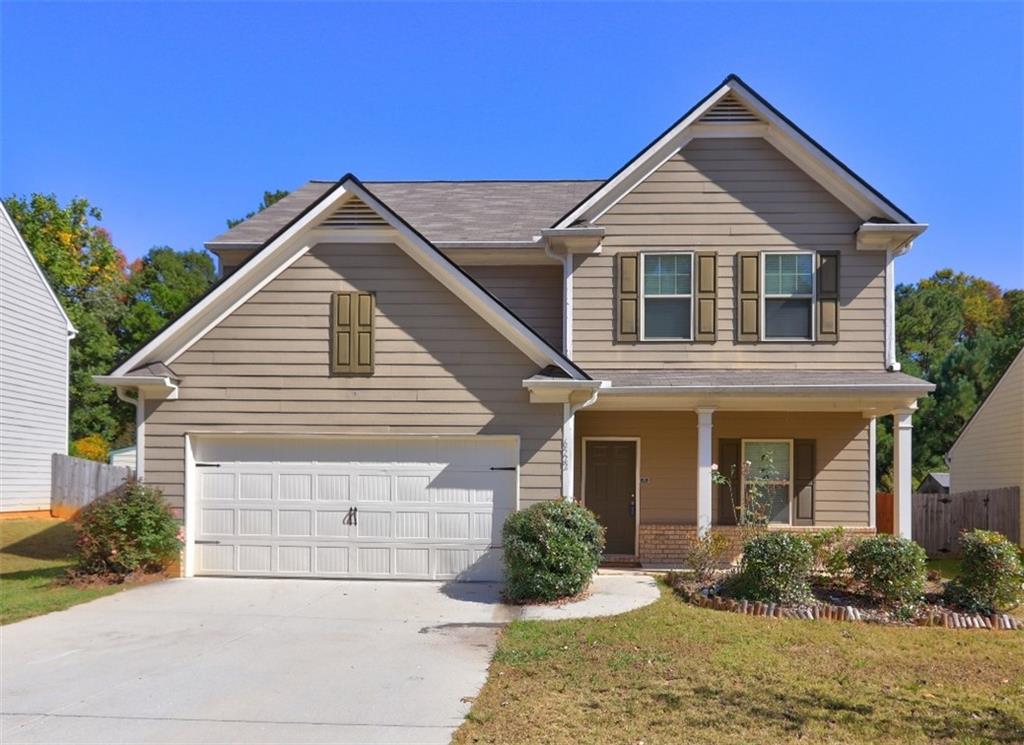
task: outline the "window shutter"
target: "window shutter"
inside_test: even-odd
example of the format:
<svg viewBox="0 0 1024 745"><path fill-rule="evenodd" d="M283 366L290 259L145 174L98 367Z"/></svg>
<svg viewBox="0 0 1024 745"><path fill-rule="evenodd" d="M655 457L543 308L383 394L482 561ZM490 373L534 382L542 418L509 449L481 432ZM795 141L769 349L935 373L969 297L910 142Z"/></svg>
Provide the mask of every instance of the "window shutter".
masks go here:
<svg viewBox="0 0 1024 745"><path fill-rule="evenodd" d="M736 341L742 343L752 343L760 340L760 253L739 253L737 257L737 276L735 281L737 298Z"/></svg>
<svg viewBox="0 0 1024 745"><path fill-rule="evenodd" d="M716 341L717 302L716 298L717 288L717 253L699 253L695 255L696 265L695 311L696 315L694 342L712 343Z"/></svg>
<svg viewBox="0 0 1024 745"><path fill-rule="evenodd" d="M340 292L333 295L331 370L333 374L371 374L374 370L374 329L375 299L373 293L349 292Z"/></svg>
<svg viewBox="0 0 1024 745"><path fill-rule="evenodd" d="M635 253L621 253L616 256L617 266L617 312L616 341L630 343L637 341L639 336L639 255Z"/></svg>
<svg viewBox="0 0 1024 745"><path fill-rule="evenodd" d="M793 489L796 503L794 507L794 525L814 525L814 482L816 470L816 446L814 440L795 440L794 445L794 456Z"/></svg>
<svg viewBox="0 0 1024 745"><path fill-rule="evenodd" d="M817 279L817 296L818 318L817 341L829 343L836 343L839 339L839 274L840 254L836 252L819 252L818 256Z"/></svg>
<svg viewBox="0 0 1024 745"><path fill-rule="evenodd" d="M740 468L740 461L741 441L737 439L720 439L718 465L720 474L731 480L734 492L730 492L728 485L718 485L716 525L733 525L737 523L736 505L740 498L739 491L741 487Z"/></svg>

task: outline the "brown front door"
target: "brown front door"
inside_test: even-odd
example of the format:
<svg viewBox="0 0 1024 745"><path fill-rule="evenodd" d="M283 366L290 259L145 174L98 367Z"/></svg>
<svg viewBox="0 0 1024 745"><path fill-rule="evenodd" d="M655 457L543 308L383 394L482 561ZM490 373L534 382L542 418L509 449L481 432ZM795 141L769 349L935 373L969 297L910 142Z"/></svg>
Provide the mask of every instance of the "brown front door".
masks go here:
<svg viewBox="0 0 1024 745"><path fill-rule="evenodd" d="M636 443L632 441L595 440L586 443L585 506L595 513L599 521L606 529L605 553L635 555L636 519Z"/></svg>

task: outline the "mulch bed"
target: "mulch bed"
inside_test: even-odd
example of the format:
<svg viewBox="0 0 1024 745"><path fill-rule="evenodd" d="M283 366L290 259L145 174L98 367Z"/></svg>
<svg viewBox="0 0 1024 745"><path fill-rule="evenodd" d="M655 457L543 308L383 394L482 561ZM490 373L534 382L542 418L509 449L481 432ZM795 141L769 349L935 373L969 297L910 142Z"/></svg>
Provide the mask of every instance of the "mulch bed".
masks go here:
<svg viewBox="0 0 1024 745"><path fill-rule="evenodd" d="M143 572L139 571L126 574L109 573L101 574L88 573L75 569L69 569L65 574L54 580L54 584L71 586L84 589L120 585L130 585L134 586L147 584L169 578L165 572Z"/></svg>

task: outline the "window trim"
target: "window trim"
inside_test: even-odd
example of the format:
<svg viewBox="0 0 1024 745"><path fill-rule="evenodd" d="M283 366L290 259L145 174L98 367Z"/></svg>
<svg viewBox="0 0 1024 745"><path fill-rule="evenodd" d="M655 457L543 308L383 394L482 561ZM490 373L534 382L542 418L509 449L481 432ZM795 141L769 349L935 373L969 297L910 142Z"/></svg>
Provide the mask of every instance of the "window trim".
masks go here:
<svg viewBox="0 0 1024 745"><path fill-rule="evenodd" d="M745 505L746 495L746 477L745 470L742 466L746 464L746 447L748 443L784 443L788 445L789 450L788 505L788 521L784 523L769 521L768 526L785 526L792 527L794 523L794 503L795 499L794 488L794 461L795 439L791 438L741 438L740 458L741 462L740 472L741 476L741 484L740 489L741 503Z"/></svg>
<svg viewBox="0 0 1024 745"><path fill-rule="evenodd" d="M760 294L760 333L761 341L771 343L777 342L788 343L815 343L817 335L817 260L817 252L804 250L792 250L788 251L762 251L760 257ZM811 290L809 294L790 294L784 295L774 294L769 298L766 292L766 278L767 256L778 256L791 255L809 255L811 259ZM810 299L810 337L767 337L766 303L768 299Z"/></svg>
<svg viewBox="0 0 1024 745"><path fill-rule="evenodd" d="M680 342L692 343L694 339L694 304L695 294L694 290L695 280L695 252L691 250L651 250L639 252L640 264L638 273L639 327L639 341L656 343L663 342L675 343ZM646 301L648 296L645 291L645 274L646 258L648 256L677 256L682 255L689 256L691 267L691 286L689 294L658 295L652 295L651 298L688 299L690 304L689 325L689 337L648 337L646 333Z"/></svg>

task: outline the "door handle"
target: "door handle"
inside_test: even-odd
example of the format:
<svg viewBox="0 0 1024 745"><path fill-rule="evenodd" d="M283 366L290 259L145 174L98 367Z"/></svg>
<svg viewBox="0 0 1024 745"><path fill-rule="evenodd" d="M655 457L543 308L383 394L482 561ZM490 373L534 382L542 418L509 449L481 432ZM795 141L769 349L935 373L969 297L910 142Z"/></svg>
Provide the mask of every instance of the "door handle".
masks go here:
<svg viewBox="0 0 1024 745"><path fill-rule="evenodd" d="M636 517L636 501L635 494L631 494L629 506L629 513L630 517Z"/></svg>

